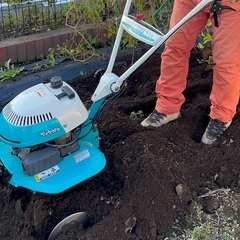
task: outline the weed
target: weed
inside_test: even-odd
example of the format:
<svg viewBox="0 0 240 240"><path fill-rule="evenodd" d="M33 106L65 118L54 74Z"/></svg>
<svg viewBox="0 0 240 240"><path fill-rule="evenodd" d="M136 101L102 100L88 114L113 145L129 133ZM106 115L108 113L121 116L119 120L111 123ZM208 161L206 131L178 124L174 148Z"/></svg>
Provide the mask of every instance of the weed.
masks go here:
<svg viewBox="0 0 240 240"><path fill-rule="evenodd" d="M20 72L24 70L24 67L17 68L13 65L15 64L10 64L11 60L10 58L8 61L4 63L4 67L1 67L0 70L0 80L3 81L14 77L20 73Z"/></svg>
<svg viewBox="0 0 240 240"><path fill-rule="evenodd" d="M131 118L135 120L138 119L142 119L144 116L144 114L142 110L138 110L137 112L133 111L131 112L130 117Z"/></svg>
<svg viewBox="0 0 240 240"><path fill-rule="evenodd" d="M51 67L55 66L56 62L55 60L54 49L50 49L50 53L48 54L47 58L49 62Z"/></svg>
<svg viewBox="0 0 240 240"><path fill-rule="evenodd" d="M33 67L32 71L34 72L38 71L42 69L42 65L39 65L38 63Z"/></svg>
<svg viewBox="0 0 240 240"><path fill-rule="evenodd" d="M223 188L211 191L203 195L199 196L199 199L208 197L212 198L219 203L220 207L212 214L208 214L203 211L200 204L193 202L190 213L186 218L187 225L182 225L181 227L181 223L178 219L175 223L173 227L174 231L170 236L165 238L164 240L211 240L237 240L240 235L240 232L238 220L238 212L240 208L239 199L240 201L240 195L229 189ZM176 232L175 230L179 230Z"/></svg>
<svg viewBox="0 0 240 240"><path fill-rule="evenodd" d="M197 59L200 65L201 64L205 64L206 66L206 70L208 70L212 68L215 64L213 60L211 44L212 44L212 34L210 30L211 28L211 22L209 21L206 26L204 30L200 33L199 37L200 41L196 44L196 48L200 50L202 54L202 59Z"/></svg>

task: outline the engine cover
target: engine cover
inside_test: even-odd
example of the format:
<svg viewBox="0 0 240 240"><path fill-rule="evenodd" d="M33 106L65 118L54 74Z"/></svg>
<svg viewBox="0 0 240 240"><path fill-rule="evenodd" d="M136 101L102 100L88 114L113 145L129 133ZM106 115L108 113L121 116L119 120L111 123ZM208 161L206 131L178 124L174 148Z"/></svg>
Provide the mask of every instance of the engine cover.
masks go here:
<svg viewBox="0 0 240 240"><path fill-rule="evenodd" d="M24 171L27 175L33 175L45 170L55 165L65 156L79 149L78 141L76 141L71 144L62 147L56 148L58 147L48 147L28 153L22 160L22 164Z"/></svg>
<svg viewBox="0 0 240 240"><path fill-rule="evenodd" d="M59 137L69 132L84 122L88 116L88 112L77 94L66 82L62 82L62 84L57 86L53 85L50 83L45 84L41 83L30 88L24 91L17 96L9 103L4 107L0 115L0 139L10 145L18 147L24 147L31 146L46 142Z"/></svg>
<svg viewBox="0 0 240 240"><path fill-rule="evenodd" d="M58 163L60 160L61 159L60 152L57 148L49 147L44 149L33 152L32 152L25 157L22 162L23 167L24 171L27 175L33 175L38 173Z"/></svg>

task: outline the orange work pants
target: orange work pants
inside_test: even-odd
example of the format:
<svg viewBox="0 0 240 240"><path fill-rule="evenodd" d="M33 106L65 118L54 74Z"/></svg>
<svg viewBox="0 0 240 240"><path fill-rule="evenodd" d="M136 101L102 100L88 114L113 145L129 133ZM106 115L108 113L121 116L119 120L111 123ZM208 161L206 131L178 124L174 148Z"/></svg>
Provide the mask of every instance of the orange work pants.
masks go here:
<svg viewBox="0 0 240 240"><path fill-rule="evenodd" d="M209 18L213 24L212 30L213 32L212 45L213 59L215 63L213 77L213 84L210 96L211 105L210 116L213 119L217 119L223 122L228 122L234 117L239 99L240 81L240 2L233 4L229 3L228 0L222 0L222 5L228 5L237 11L223 10L218 16L219 27L214 27L213 14L206 9L203 10L195 16L183 26L173 35L166 41L165 49L161 56L162 60L161 65L161 73L156 85L156 93L158 98L156 104L155 109L160 112L166 114L172 114L180 111L181 105L184 103L185 99L182 93L186 87L190 52L194 46L197 38L206 25ZM189 11L193 9L200 0L175 0L170 24L170 28L180 21Z"/></svg>

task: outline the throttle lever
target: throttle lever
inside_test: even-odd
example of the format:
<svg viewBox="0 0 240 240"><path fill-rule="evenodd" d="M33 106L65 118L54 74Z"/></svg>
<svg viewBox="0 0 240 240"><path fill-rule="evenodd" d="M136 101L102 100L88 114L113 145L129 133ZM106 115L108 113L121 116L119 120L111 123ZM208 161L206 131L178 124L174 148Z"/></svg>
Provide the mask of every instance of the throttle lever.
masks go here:
<svg viewBox="0 0 240 240"><path fill-rule="evenodd" d="M229 10L236 11L235 9L229 6L223 5L222 6L221 0L215 0L210 4L209 9L209 11L213 13L214 20L214 24L217 28L219 26L218 23L218 18L217 14L221 12L223 10Z"/></svg>

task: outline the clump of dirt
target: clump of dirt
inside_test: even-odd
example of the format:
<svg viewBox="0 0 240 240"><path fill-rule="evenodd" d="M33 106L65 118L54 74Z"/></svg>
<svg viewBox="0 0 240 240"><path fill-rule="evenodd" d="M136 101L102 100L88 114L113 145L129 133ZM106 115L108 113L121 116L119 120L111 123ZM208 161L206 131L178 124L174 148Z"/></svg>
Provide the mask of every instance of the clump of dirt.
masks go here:
<svg viewBox="0 0 240 240"><path fill-rule="evenodd" d="M160 55L154 54L138 69L128 78L125 90L118 98L106 107L97 120L101 138L101 144L100 148L107 157L107 165L102 172L88 180L62 193L55 195L38 194L22 188L14 188L7 183L1 182L0 192L1 200L0 205L2 212L1 217L0 236L4 239L47 239L55 225L71 214L82 211L88 213L88 225L84 227L80 224L63 231L57 239L111 240L142 239L164 239L177 229L173 227L177 220L179 228L190 227L186 217L192 215L194 206L200 206L200 211L209 215L215 213L221 204L213 203L211 207L208 200L212 196L198 197L211 191L224 188L238 191L240 184L240 157L239 144L240 115L237 113L230 128L226 132L214 145L204 145L199 141L208 123L210 103L208 99L212 84L212 74L204 74L205 78L200 77L205 66L198 65L196 58L200 56L192 53L190 64L187 87L184 93L186 100L181 111L181 118L159 128L144 128L139 123L154 109L156 97L154 92L156 80L160 72ZM94 76L95 71L84 76L80 76L69 82L79 94L82 100L87 104L98 83ZM113 69L118 76L129 67L132 61L132 57L127 55L121 58L127 63ZM239 211L239 205L235 204L235 213Z"/></svg>

